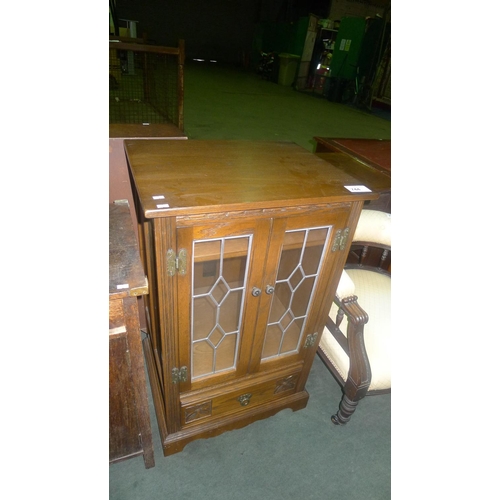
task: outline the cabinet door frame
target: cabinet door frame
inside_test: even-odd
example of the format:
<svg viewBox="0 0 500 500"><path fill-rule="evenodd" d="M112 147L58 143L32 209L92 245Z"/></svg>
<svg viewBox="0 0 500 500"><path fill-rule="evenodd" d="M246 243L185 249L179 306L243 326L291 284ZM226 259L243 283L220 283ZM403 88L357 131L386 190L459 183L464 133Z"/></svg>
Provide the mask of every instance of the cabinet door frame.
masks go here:
<svg viewBox="0 0 500 500"><path fill-rule="evenodd" d="M273 295L267 295L262 299L250 364L250 372L254 373L277 369L298 362L304 362L309 352L315 349L318 339L313 346L305 348L307 336L316 333L320 336L318 317L321 318L323 310L321 296L317 295L328 286L335 263L345 252L338 251L332 252L332 248L337 230L344 230L347 225L351 207L344 205L314 214L277 217L273 218L273 224L264 276L264 286L276 284L279 263L286 231L290 231L331 226L329 234L324 246L324 252L320 270L316 278L314 289L297 352L282 355L275 358L262 359L262 354Z"/></svg>
<svg viewBox="0 0 500 500"><path fill-rule="evenodd" d="M265 251L268 245L271 223L269 217L259 219L224 220L185 227L178 227L177 232L177 251L183 248L187 250L186 274L176 276L176 285L178 300L177 336L179 355L179 365L187 368L187 381L180 381L180 391L184 392L201 389L240 378L248 374L248 364L253 343L253 334L256 318L258 314L261 296L252 296L253 287L261 288L262 275L265 263ZM192 294L193 246L194 242L222 238L231 238L252 235L252 246L249 250L247 264L247 280L243 298L243 307L239 332L240 338L238 352L236 353L235 368L194 379L192 379L191 350L191 322Z"/></svg>

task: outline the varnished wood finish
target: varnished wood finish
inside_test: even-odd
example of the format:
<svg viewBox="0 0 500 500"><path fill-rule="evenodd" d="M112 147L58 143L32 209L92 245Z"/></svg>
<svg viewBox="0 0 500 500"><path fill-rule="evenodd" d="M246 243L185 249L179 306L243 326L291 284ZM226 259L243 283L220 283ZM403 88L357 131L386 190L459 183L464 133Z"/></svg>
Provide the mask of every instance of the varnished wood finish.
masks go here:
<svg viewBox="0 0 500 500"><path fill-rule="evenodd" d="M146 388L145 369L142 348L137 301L137 297L148 293L148 283L141 266L139 252L133 227L128 203L119 203L109 205L109 235L110 239L109 260L109 461L112 463L143 454L146 469L154 466L154 456Z"/></svg>
<svg viewBox="0 0 500 500"><path fill-rule="evenodd" d="M369 184L381 196L375 201L365 201L365 208L391 213L391 141L387 140L314 137L316 143L315 154L336 167L358 179L361 184Z"/></svg>
<svg viewBox="0 0 500 500"><path fill-rule="evenodd" d="M129 140L125 144L135 194L142 242L141 250L150 281L150 295L146 297L150 333L145 342L153 395L165 456L177 452L194 439L210 437L272 415L285 408L297 410L305 406L309 397L305 385L326 320L364 201L378 198L377 192L352 193L344 186L360 184L357 180L295 144L264 141L196 141ZM234 367L192 376L191 365L195 350L191 343L193 289L196 276L204 282L199 266L214 261L212 246L206 246L204 255L193 255L194 241L233 240L237 237L252 238L249 253L238 243L228 249L226 273L240 272L235 260L244 257L247 284L242 288L243 306L239 323L241 336ZM297 340L297 349L283 356L262 356L269 315L274 300L279 300L275 292L265 293L266 287L276 284L279 264L297 251L294 233L308 228L325 228L323 240L309 242L312 253L324 250L322 262L304 321L302 337ZM178 256L181 249L186 249L186 274L176 271L171 276L167 255L171 249ZM346 233L345 248L333 250L336 231ZM187 380L174 381L172 370L187 367ZM254 288L262 291L260 295L253 295Z"/></svg>
<svg viewBox="0 0 500 500"><path fill-rule="evenodd" d="M133 174L143 209L146 217L165 217L217 212L223 207L224 211L263 208L277 208L333 202L354 201L360 198L360 193L351 193L343 186L360 184L358 180L339 169L334 168L296 144L286 142L250 141L134 141L126 140L125 145L128 158L133 167ZM377 199L378 195L374 193L362 193L363 199ZM162 201L152 197L165 195ZM169 207L157 208L167 203Z"/></svg>
<svg viewBox="0 0 500 500"><path fill-rule="evenodd" d="M333 151L343 152L360 160L365 164L390 175L391 169L391 140L367 139L337 138L314 137L317 143L316 152L324 152Z"/></svg>

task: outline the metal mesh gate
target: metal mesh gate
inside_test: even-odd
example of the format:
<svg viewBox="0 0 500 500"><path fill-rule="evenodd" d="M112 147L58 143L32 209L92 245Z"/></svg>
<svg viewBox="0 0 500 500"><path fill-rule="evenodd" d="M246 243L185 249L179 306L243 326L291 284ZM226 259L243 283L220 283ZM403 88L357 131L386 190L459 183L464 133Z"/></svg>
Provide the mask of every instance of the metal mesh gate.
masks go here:
<svg viewBox="0 0 500 500"><path fill-rule="evenodd" d="M172 123L183 131L183 83L184 45L181 39L178 48L162 47L118 42L109 44L109 123L134 124L151 124Z"/></svg>

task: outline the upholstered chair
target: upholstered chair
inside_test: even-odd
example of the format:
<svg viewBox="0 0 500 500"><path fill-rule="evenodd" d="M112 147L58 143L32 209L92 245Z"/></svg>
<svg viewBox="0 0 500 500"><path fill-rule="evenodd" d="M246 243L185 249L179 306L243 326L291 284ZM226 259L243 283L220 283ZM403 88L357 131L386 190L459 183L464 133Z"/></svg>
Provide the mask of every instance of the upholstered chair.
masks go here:
<svg viewBox="0 0 500 500"><path fill-rule="evenodd" d="M359 402L366 395L370 395L391 392L391 289L390 266L391 240L391 215L383 212L371 210L363 210L352 243L348 259L336 292L336 296L318 348L318 354L343 388L343 395L338 412L331 417L334 424L344 424L349 421Z"/></svg>

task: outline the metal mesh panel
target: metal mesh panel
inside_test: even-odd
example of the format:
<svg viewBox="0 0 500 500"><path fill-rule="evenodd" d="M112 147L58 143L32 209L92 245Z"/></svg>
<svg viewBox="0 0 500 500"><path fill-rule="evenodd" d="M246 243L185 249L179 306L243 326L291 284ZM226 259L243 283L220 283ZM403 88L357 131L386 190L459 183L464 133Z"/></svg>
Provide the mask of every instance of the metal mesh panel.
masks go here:
<svg viewBox="0 0 500 500"><path fill-rule="evenodd" d="M181 128L179 109L182 105L182 94L179 55L175 54L149 52L145 50L122 50L112 47L109 53L109 123L144 124L171 123Z"/></svg>

